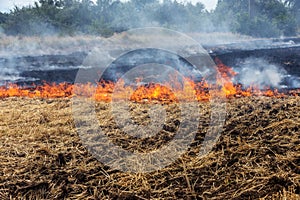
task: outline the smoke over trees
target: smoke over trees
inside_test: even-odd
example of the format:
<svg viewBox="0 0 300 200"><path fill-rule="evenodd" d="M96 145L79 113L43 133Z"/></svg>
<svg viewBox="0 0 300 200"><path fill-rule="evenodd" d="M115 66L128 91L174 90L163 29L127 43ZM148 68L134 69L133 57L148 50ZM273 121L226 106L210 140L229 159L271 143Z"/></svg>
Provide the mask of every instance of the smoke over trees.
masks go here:
<svg viewBox="0 0 300 200"><path fill-rule="evenodd" d="M275 0L242 0L238 1L230 0L219 0L216 10L214 11L215 15L221 23L228 23L232 30L244 34L259 37L274 37L282 35L288 36L295 35L297 31L297 24L295 15L291 11L289 7L281 1Z"/></svg>
<svg viewBox="0 0 300 200"><path fill-rule="evenodd" d="M8 13L0 13L0 28L6 35L48 35L57 34L61 35L86 34L92 34L105 36L109 36L116 32L121 32L132 28L136 28L148 26L159 26L187 32L234 32L257 37L272 37L296 35L299 28L300 18L300 4L298 0L219 0L216 9L210 12L206 10L203 4L180 3L172 0L139 0L124 1L116 0L97 0L95 3L90 0L40 0L29 6L20 8L16 7Z"/></svg>

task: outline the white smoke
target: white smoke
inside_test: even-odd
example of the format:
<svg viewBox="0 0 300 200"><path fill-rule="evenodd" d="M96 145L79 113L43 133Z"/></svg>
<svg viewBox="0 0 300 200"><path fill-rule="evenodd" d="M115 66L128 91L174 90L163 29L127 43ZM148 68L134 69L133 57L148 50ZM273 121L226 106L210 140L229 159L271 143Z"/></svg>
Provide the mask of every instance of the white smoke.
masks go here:
<svg viewBox="0 0 300 200"><path fill-rule="evenodd" d="M242 61L241 61L235 69L238 73L237 78L236 76L237 81L247 87L252 86L256 86L262 89L267 87L271 87L282 88L284 79L286 77L287 73L281 66L269 63L268 61L262 58L248 58Z"/></svg>

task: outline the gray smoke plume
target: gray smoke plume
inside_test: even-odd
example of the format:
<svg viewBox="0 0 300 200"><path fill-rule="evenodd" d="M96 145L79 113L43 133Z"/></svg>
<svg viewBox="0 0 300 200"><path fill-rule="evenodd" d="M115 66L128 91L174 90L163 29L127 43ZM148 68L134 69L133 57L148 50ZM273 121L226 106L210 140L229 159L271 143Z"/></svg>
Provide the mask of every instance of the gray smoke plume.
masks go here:
<svg viewBox="0 0 300 200"><path fill-rule="evenodd" d="M268 61L262 58L247 58L239 63L235 69L235 71L239 73L238 74L235 80L247 87L252 86L256 86L262 89L267 87L271 87L282 88L284 79L286 77L287 73L281 66L269 63Z"/></svg>

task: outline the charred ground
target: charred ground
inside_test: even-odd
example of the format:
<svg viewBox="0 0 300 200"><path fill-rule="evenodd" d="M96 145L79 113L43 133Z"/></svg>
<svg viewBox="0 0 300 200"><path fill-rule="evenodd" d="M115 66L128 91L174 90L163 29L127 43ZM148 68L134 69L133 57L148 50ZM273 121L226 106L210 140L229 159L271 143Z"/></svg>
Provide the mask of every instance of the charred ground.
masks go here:
<svg viewBox="0 0 300 200"><path fill-rule="evenodd" d="M87 68L91 66L85 66L84 60L86 59L90 50L78 48L78 51L56 52L46 53L42 55L19 56L13 56L0 58L0 67L9 70L1 72L9 78L0 81L4 82L13 82L22 85L30 85L34 84L38 85L44 82L50 83L54 82L58 83L63 82L74 83L78 70L83 67L87 67L86 70L93 74L95 73L99 73L99 69ZM291 75L298 77L300 76L300 63L299 54L300 50L299 43L300 39L297 36L296 38L276 39L265 39L239 42L221 45L213 45L215 46L204 45L204 47L209 53L213 60L219 59L226 65L235 68L239 68L240 63L249 58L257 58L266 60L271 64L279 65ZM142 63L130 63L130 59L119 59L119 61L113 63L102 78L106 80L114 80L116 79L111 75L127 71L134 66ZM165 64L166 60L157 54L149 52L147 53L153 57L151 62L156 61L159 63ZM117 49L111 49L110 54L114 56L119 50L117 46ZM8 79L15 76L20 79ZM92 46L93 42L86 44ZM7 52L6 48L3 52ZM14 68L18 73L14 72ZM192 55L196 57L198 55Z"/></svg>

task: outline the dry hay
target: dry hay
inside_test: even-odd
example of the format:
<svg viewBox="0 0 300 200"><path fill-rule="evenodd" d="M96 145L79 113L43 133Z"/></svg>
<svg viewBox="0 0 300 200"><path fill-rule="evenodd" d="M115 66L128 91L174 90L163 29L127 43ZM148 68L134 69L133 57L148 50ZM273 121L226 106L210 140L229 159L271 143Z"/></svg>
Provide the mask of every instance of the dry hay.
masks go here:
<svg viewBox="0 0 300 200"><path fill-rule="evenodd" d="M188 152L174 163L158 171L141 174L137 174L113 170L97 161L85 148L76 132L72 116L70 100L66 99L49 100L12 98L0 100L0 199L156 199L300 199L300 193L300 116L299 97L291 97L282 99L262 97L249 97L251 98L232 99L228 104L227 116L223 132L219 140L210 153L201 159L197 155L203 136L202 131L208 128L209 111L207 102L201 104L204 115L194 142ZM176 129L176 105L165 106L169 111L163 133L148 140L145 149L145 140L142 149L140 145L142 141L132 139L128 142L128 136L118 132L110 135L111 139L128 150L136 149L142 151L158 148L172 138L173 133ZM108 120L109 103L97 103L97 112L103 129L112 130L116 126L112 120ZM131 103L132 116L139 123L147 123L147 105Z"/></svg>
<svg viewBox="0 0 300 200"><path fill-rule="evenodd" d="M132 40L136 42L155 41L158 39L154 39L154 40L148 37L128 37L128 34L124 33L116 34L112 37L106 38L90 35L79 35L71 37L65 36L64 37L58 36L31 37L19 36L18 37L12 36L4 36L0 34L0 53L1 57L10 57L13 55L17 57L24 56L50 55L61 54L70 54L76 52L88 52L94 49L99 47L103 48L104 46L110 49L114 45L119 50L124 47L128 47L128 44L131 45L133 44ZM246 41L252 41L256 39L248 36L230 33L188 33L188 35L203 45L219 45ZM170 45L174 44L174 40L170 41L169 38L163 38L162 34L160 37L162 41L166 44ZM116 41L115 39L120 40L121 44Z"/></svg>

